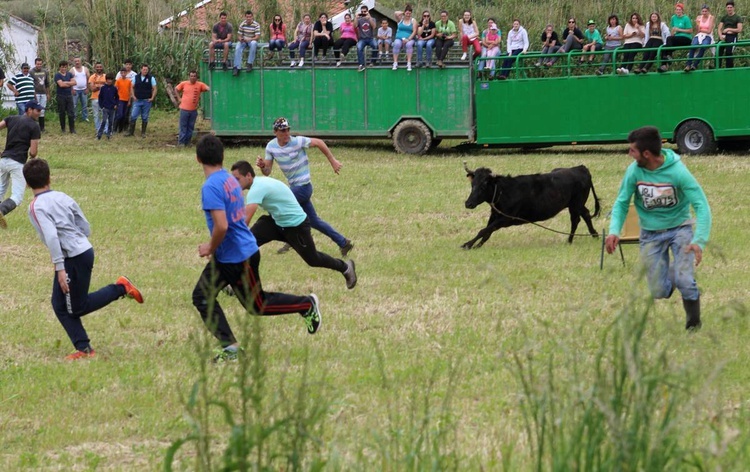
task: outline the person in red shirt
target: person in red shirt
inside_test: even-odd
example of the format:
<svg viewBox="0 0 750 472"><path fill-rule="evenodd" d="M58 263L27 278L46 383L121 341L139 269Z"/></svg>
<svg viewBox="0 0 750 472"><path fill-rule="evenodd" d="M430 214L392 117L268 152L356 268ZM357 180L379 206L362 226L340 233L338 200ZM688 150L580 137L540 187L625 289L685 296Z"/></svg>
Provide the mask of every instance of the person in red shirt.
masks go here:
<svg viewBox="0 0 750 472"><path fill-rule="evenodd" d="M210 90L206 84L197 80L198 76L197 71L194 70L189 72L189 80L179 83L175 89L178 93L180 100L180 112L179 125L178 146L185 146L190 144L192 137L197 117L197 109L201 94Z"/></svg>

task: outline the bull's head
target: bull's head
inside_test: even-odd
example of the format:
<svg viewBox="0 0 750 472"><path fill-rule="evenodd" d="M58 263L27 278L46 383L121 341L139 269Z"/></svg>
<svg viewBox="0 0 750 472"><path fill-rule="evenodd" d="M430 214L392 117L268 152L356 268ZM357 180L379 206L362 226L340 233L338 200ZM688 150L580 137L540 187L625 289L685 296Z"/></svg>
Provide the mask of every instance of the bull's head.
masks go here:
<svg viewBox="0 0 750 472"><path fill-rule="evenodd" d="M465 207L469 209L473 209L483 202L490 202L493 197L492 179L493 175L491 170L487 168L479 168L471 172L465 164L465 169L471 181L471 192L465 203Z"/></svg>

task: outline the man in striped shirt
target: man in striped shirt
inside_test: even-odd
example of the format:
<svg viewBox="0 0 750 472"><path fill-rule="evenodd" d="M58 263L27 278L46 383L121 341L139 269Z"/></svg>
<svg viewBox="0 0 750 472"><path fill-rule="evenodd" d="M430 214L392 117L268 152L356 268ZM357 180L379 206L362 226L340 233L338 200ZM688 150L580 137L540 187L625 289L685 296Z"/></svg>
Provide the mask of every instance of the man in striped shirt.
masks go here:
<svg viewBox="0 0 750 472"><path fill-rule="evenodd" d="M242 61L242 54L245 47L249 47L249 51L247 61L247 72L251 72L253 67L257 49L257 44L260 37L261 28L258 22L254 20L253 12L248 9L245 13L245 19L240 25L238 29L239 40L235 45L235 54L233 75L238 76Z"/></svg>
<svg viewBox="0 0 750 472"><path fill-rule="evenodd" d="M14 94L18 113L18 115L25 115L26 103L35 98L35 88L34 79L30 73L30 67L28 63L23 63L21 67L21 71L8 81L8 89Z"/></svg>

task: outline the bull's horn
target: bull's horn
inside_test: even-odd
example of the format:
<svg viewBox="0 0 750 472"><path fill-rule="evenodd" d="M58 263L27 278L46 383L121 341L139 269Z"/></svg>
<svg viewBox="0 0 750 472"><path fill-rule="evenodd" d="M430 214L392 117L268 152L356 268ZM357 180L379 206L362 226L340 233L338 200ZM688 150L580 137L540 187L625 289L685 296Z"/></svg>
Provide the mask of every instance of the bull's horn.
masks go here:
<svg viewBox="0 0 750 472"><path fill-rule="evenodd" d="M463 161L464 167L465 170L467 174L473 174L474 172L474 171L469 169L466 161Z"/></svg>

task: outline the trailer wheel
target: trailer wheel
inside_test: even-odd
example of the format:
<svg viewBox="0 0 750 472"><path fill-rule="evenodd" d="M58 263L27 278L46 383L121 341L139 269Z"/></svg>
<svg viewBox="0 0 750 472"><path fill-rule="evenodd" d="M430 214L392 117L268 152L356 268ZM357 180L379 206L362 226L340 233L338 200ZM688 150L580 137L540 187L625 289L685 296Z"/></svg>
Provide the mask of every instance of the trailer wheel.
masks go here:
<svg viewBox="0 0 750 472"><path fill-rule="evenodd" d="M689 120L684 123L678 128L675 139L679 152L685 154L707 154L715 152L717 148L717 144L712 131L708 125L702 121L698 120Z"/></svg>
<svg viewBox="0 0 750 472"><path fill-rule="evenodd" d="M429 129L423 122L416 120L405 120L397 125L393 133L393 140L395 149L400 153L421 155L429 150L432 142L432 137Z"/></svg>

